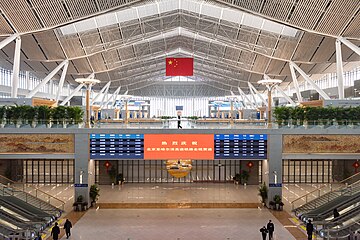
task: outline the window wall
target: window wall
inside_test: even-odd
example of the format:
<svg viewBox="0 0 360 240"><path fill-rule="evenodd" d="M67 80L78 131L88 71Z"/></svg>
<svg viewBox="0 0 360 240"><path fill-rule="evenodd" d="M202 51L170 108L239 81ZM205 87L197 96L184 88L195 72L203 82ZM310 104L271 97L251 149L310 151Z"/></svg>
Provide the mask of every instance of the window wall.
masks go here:
<svg viewBox="0 0 360 240"><path fill-rule="evenodd" d="M332 182L332 160L283 160L283 183L328 183Z"/></svg>
<svg viewBox="0 0 360 240"><path fill-rule="evenodd" d="M24 182L29 183L74 183L74 159L52 160L41 160L35 159L37 160L23 160L23 176Z"/></svg>
<svg viewBox="0 0 360 240"><path fill-rule="evenodd" d="M116 167L119 173L123 173L126 182L135 183L151 183L158 182L156 183L189 182L223 182L232 181L236 173L240 173L242 169L249 171L248 167L244 166L248 161L234 160L192 160L192 169L186 177L180 178L175 178L169 174L166 168L166 161L160 160L118 160L120 161L115 161ZM252 161L254 164L249 182L257 184L261 182L261 171L262 161ZM105 184L100 181L100 174L106 174L106 171L104 167L105 161L95 161L95 179L96 183Z"/></svg>

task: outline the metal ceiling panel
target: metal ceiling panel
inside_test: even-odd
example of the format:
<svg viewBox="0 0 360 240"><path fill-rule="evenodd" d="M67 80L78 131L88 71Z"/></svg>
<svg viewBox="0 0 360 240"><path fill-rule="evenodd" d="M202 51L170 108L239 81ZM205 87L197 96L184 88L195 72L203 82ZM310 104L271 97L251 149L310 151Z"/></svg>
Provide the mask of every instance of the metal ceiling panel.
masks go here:
<svg viewBox="0 0 360 240"><path fill-rule="evenodd" d="M331 0L313 1L315 0L302 0L297 2L293 11L289 19L289 23L302 27L309 29L313 29L317 24L317 23L321 17L327 6Z"/></svg>
<svg viewBox="0 0 360 240"><path fill-rule="evenodd" d="M96 1L92 0L81 0L81 4L78 0L67 0L66 3L70 11L72 17L76 19L77 18L78 18L96 13L99 10L96 5Z"/></svg>
<svg viewBox="0 0 360 240"><path fill-rule="evenodd" d="M320 63L322 64L317 64L312 67L307 73L310 75L311 74L318 74L331 73L327 70L329 70L329 66L333 65L331 64L333 63Z"/></svg>
<svg viewBox="0 0 360 240"><path fill-rule="evenodd" d="M43 61L47 59L43 52L41 50L38 44L35 40L33 36L34 35L25 35L21 37L22 42L21 47L22 51L25 53L28 58L28 59L40 61L41 60Z"/></svg>
<svg viewBox="0 0 360 240"><path fill-rule="evenodd" d="M1 14L0 17L0 34L13 34L14 32L11 27L6 20Z"/></svg>
<svg viewBox="0 0 360 240"><path fill-rule="evenodd" d="M293 58L292 60L295 61L310 61L312 56L315 52L323 39L323 37L322 36L316 35L309 33L305 33L302 39L297 48Z"/></svg>
<svg viewBox="0 0 360 240"><path fill-rule="evenodd" d="M253 64L253 66L251 70L258 72L265 72L265 71L270 59L266 57L261 55L257 55L255 60Z"/></svg>
<svg viewBox="0 0 360 240"><path fill-rule="evenodd" d="M67 37L62 37L59 39L60 43L63 47L65 51L68 58L75 58L79 56L83 56L86 55L86 54L81 44L80 39L76 36L69 36Z"/></svg>
<svg viewBox="0 0 360 240"><path fill-rule="evenodd" d="M44 25L48 27L58 25L68 21L69 19L65 7L64 9L63 1L55 0L31 0L32 3L36 12L41 20L44 24Z"/></svg>
<svg viewBox="0 0 360 240"><path fill-rule="evenodd" d="M90 67L89 63L86 58L81 58L83 59L76 59L72 61L74 65L80 74L89 74L93 72L92 68Z"/></svg>
<svg viewBox="0 0 360 240"><path fill-rule="evenodd" d="M290 59L297 44L297 42L295 41L291 41L286 37L281 37L279 40L277 47L274 53L274 57L280 58L283 59Z"/></svg>
<svg viewBox="0 0 360 240"><path fill-rule="evenodd" d="M71 61L69 61L68 69L67 70L68 74L78 74L78 72L76 68L75 67L74 63Z"/></svg>
<svg viewBox="0 0 360 240"><path fill-rule="evenodd" d="M355 15L353 19L346 28L343 34L341 34L345 37L351 37L360 39L360 11L358 11L356 15Z"/></svg>
<svg viewBox="0 0 360 240"><path fill-rule="evenodd" d="M28 1L16 1L16 6L14 6L14 1L12 0L1 0L0 3L0 8L4 13L5 15L18 32L26 32L41 28L42 27L35 15L31 7L28 3Z"/></svg>
<svg viewBox="0 0 360 240"><path fill-rule="evenodd" d="M280 75L281 73L281 71L285 64L285 62L277 60L272 59L270 62L269 66L267 68L265 73L267 74L276 75Z"/></svg>
<svg viewBox="0 0 360 240"><path fill-rule="evenodd" d="M316 63L328 62L331 58L332 55L336 53L335 52L330 50L334 50L335 46L335 39L327 37L325 37L323 41L321 43L319 47L314 55L311 59L311 62L318 62Z"/></svg>
<svg viewBox="0 0 360 240"><path fill-rule="evenodd" d="M104 59L101 53L97 53L99 54L92 55L92 56L88 58L91 64L91 67L92 65L95 72L99 72L107 70L106 66L104 62Z"/></svg>
<svg viewBox="0 0 360 240"><path fill-rule="evenodd" d="M343 32L344 28L352 18L356 12L358 12L360 8L360 1L356 1L332 0L329 6L322 17L319 23L315 29L316 30L321 32L339 36Z"/></svg>
<svg viewBox="0 0 360 240"><path fill-rule="evenodd" d="M47 31L45 32L41 32L35 33L33 34L36 39L50 61L51 60L60 59L64 59L66 58L59 42L56 36L54 31Z"/></svg>
<svg viewBox="0 0 360 240"><path fill-rule="evenodd" d="M229 2L240 7L250 10L250 11L259 12L261 7L263 3L263 0L236 0L228 1L230 0L225 0L223 1Z"/></svg>
<svg viewBox="0 0 360 240"><path fill-rule="evenodd" d="M272 1L264 1L264 4L261 13L271 17L274 18L278 19L282 21L286 21L289 14L291 10L295 3L295 1L293 0L276 0Z"/></svg>
<svg viewBox="0 0 360 240"><path fill-rule="evenodd" d="M93 30L85 33L81 35L80 39L86 54L91 54L99 52L103 50L104 50L103 42L101 38L100 34L97 30Z"/></svg>

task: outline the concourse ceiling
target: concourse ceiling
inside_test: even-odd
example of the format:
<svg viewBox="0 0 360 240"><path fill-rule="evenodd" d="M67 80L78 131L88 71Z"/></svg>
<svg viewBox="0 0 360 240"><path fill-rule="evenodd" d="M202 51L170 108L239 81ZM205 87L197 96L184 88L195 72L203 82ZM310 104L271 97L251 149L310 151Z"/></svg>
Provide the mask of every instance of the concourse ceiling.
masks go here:
<svg viewBox="0 0 360 240"><path fill-rule="evenodd" d="M228 96L231 90L237 93L237 87L241 87L245 93L249 92L247 82L252 82L260 91L265 89L256 83L265 74L284 81L283 86L287 86L292 81L289 66L291 60L310 75L335 72L335 41L337 37L343 36L356 45L360 47L360 0L226 0L60 0L0 0L0 41L15 33L22 35L21 70L35 71L39 77L44 77L65 59L70 60L66 80L75 86L75 78L86 77L94 72L96 78L102 81L94 88L99 89L111 80L110 93L120 86L134 95L151 96L158 94L178 94L200 96ZM165 57L194 57L194 76L185 84L181 84L184 90L180 92L178 83L165 82ZM342 51L345 70L349 70L355 66L359 66L360 57L343 44ZM0 50L0 65L12 68L15 42ZM158 92L157 88L178 90Z"/></svg>

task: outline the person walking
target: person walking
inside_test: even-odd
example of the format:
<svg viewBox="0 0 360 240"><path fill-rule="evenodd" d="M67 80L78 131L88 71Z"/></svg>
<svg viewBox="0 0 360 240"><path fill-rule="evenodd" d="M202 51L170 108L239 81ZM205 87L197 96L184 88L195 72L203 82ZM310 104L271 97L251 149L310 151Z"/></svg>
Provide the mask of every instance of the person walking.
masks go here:
<svg viewBox="0 0 360 240"><path fill-rule="evenodd" d="M262 235L262 239L265 240L266 240L267 235L268 231L264 225L260 230L260 231Z"/></svg>
<svg viewBox="0 0 360 240"><path fill-rule="evenodd" d="M67 219L64 225L64 227L66 234L67 240L71 234L70 228L71 230L72 226L72 223Z"/></svg>
<svg viewBox="0 0 360 240"><path fill-rule="evenodd" d="M180 118L181 120L181 116L179 114L178 116L178 122L177 120L178 124L178 129L182 129L181 122Z"/></svg>
<svg viewBox="0 0 360 240"><path fill-rule="evenodd" d="M339 217L340 215L336 207L333 211L334 219Z"/></svg>
<svg viewBox="0 0 360 240"><path fill-rule="evenodd" d="M308 220L308 222L306 226L307 236L308 234L308 240L311 240L312 238L312 236L314 228L312 222L311 224L311 220Z"/></svg>
<svg viewBox="0 0 360 240"><path fill-rule="evenodd" d="M273 239L274 225L270 219L267 225L267 229L269 234L269 240L272 240Z"/></svg>
<svg viewBox="0 0 360 240"><path fill-rule="evenodd" d="M52 228L51 235L53 238L53 240L58 240L58 239L60 232L60 228L58 227L58 223L56 222L54 227Z"/></svg>

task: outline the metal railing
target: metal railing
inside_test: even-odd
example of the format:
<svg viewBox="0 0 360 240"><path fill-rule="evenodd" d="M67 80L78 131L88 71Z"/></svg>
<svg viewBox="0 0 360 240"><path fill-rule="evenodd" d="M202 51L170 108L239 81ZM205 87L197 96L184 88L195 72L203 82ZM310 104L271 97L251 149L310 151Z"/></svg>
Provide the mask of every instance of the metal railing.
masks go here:
<svg viewBox="0 0 360 240"><path fill-rule="evenodd" d="M310 201L320 197L326 194L337 191L346 186L347 186L348 183L351 182L351 185L357 182L357 179L360 178L360 172L358 173L353 175L343 180L335 184L338 184L342 185L334 189L333 186L335 183L331 183L330 186L330 191L328 192L323 191L327 185L324 185L319 188L312 191L294 200L290 203L292 207L292 211L293 210L306 204L309 202L309 198L311 197L311 199ZM301 205L300 205L297 207L295 207L295 203L300 201L301 200L306 202ZM356 179L355 182L353 182L351 181L355 179ZM323 192L324 194L321 193Z"/></svg>
<svg viewBox="0 0 360 240"><path fill-rule="evenodd" d="M37 188L31 187L26 186L26 184L20 182L16 182L4 176L0 175L0 183L4 185L2 187L3 193L6 187L8 190L12 190L14 194L15 193L24 192L26 196L25 199L27 203L28 201L28 196L32 196L32 197L51 205L64 211L65 207L65 202L60 199L49 194ZM34 195L26 191L27 188L29 188L33 191L29 191L35 193Z"/></svg>

